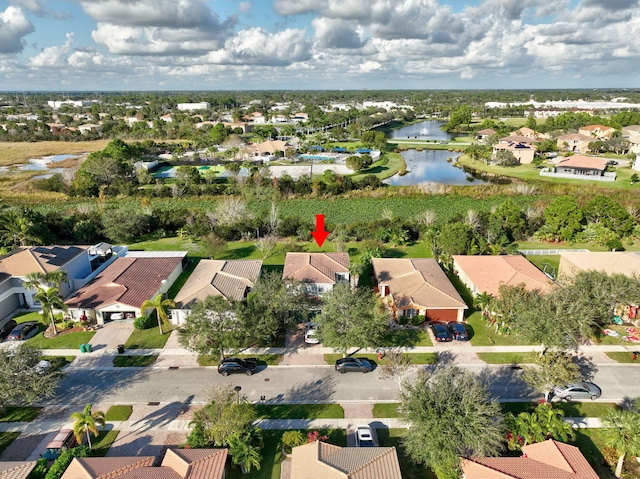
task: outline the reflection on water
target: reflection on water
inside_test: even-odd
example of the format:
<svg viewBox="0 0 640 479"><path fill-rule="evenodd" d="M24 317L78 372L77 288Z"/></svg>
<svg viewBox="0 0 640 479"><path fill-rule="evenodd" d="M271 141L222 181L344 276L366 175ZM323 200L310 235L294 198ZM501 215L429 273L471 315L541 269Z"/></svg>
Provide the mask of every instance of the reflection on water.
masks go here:
<svg viewBox="0 0 640 479"><path fill-rule="evenodd" d="M427 181L440 183L450 185L463 185L488 183L488 180L479 176L473 174L468 170L455 166L455 160L462 154L445 150L425 150L421 151L413 150L408 150L401 153L407 165L408 174L402 176L396 175L385 182L391 185L401 186L415 185ZM449 157L452 161L447 161Z"/></svg>
<svg viewBox="0 0 640 479"><path fill-rule="evenodd" d="M18 170L27 171L32 171L45 170L54 171L46 166L50 163L63 161L69 158L77 158L77 155L72 155L65 154L61 155L56 155L48 156L40 158L33 159L29 159L27 163L16 166Z"/></svg>
<svg viewBox="0 0 640 479"><path fill-rule="evenodd" d="M453 138L454 135L445 132L440 128L446 123L441 121L429 120L406 126L389 132L388 138L393 139L407 139L428 140L445 141Z"/></svg>

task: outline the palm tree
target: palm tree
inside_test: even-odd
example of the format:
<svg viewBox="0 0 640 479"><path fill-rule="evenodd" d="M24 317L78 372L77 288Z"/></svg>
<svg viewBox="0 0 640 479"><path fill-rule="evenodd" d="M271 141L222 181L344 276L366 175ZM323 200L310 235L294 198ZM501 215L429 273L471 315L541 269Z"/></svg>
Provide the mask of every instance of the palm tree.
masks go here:
<svg viewBox="0 0 640 479"><path fill-rule="evenodd" d="M262 458L259 449L252 444L251 434L239 435L241 434L234 434L228 438L229 455L231 455L233 463L239 465L243 474L248 474L253 466L258 470L262 467L260 463Z"/></svg>
<svg viewBox="0 0 640 479"><path fill-rule="evenodd" d="M545 439L541 426L535 413L528 413L524 412L519 414L515 419L515 424L517 432L525 440L523 446L539 442Z"/></svg>
<svg viewBox="0 0 640 479"><path fill-rule="evenodd" d="M68 279L66 271L59 270L46 273L30 273L25 276L25 280L22 285L28 289L35 289L36 293L33 299L39 302L42 308L42 314L45 325L50 319L52 326L54 335L58 335L55 323L55 316L53 313L54 309L68 310L68 307L64 303L60 293L59 286Z"/></svg>
<svg viewBox="0 0 640 479"><path fill-rule="evenodd" d="M15 211L10 210L3 213L0 217L0 240L7 246L25 246L29 244L34 244L39 243L39 239L32 233L33 222Z"/></svg>
<svg viewBox="0 0 640 479"><path fill-rule="evenodd" d="M602 425L605 430L606 440L606 444L616 450L619 456L615 472L615 476L620 478L626 454L640 455L640 413L634 411L624 410L610 410L602 420Z"/></svg>
<svg viewBox="0 0 640 479"><path fill-rule="evenodd" d="M485 317L491 303L494 298L490 293L483 292L476 295L475 300L475 306L480 309Z"/></svg>
<svg viewBox="0 0 640 479"><path fill-rule="evenodd" d="M535 413L537 416L539 424L541 425L543 434L548 438L552 438L563 441L567 441L568 438L575 438L575 433L570 423L564 421L564 415L561 410L555 409L548 403L542 403L536 408Z"/></svg>
<svg viewBox="0 0 640 479"><path fill-rule="evenodd" d="M173 300L169 299L163 299L163 294L159 294L152 300L145 300L141 306L140 310L144 313L147 309L154 309L156 313L159 327L160 334L163 335L162 324L168 322L168 316L167 312L168 308L175 308L176 304Z"/></svg>
<svg viewBox="0 0 640 479"><path fill-rule="evenodd" d="M91 412L92 404L87 404L82 412L76 412L71 414L70 418L76 421L75 422L73 427L74 435L79 443L82 439L82 435L86 433L90 450L92 448L90 434L91 432L94 436L98 436L98 427L104 428L105 424L105 414L101 411Z"/></svg>

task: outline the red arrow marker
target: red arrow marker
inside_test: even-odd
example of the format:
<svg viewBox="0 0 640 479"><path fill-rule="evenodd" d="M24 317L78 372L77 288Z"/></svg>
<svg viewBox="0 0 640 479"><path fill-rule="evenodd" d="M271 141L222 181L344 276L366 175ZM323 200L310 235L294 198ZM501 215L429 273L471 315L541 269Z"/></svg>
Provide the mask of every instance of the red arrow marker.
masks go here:
<svg viewBox="0 0 640 479"><path fill-rule="evenodd" d="M317 243L320 248L330 233L324 230L324 214L316 214L316 231L311 231L311 235L313 236Z"/></svg>

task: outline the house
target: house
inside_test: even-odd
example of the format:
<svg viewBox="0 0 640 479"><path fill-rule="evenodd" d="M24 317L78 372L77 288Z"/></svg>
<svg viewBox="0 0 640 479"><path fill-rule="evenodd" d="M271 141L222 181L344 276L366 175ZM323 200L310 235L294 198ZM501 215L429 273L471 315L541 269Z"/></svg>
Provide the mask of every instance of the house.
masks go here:
<svg viewBox="0 0 640 479"><path fill-rule="evenodd" d="M395 447L340 447L320 441L316 441L305 445L292 448L290 479L402 479L397 453Z"/></svg>
<svg viewBox="0 0 640 479"><path fill-rule="evenodd" d="M558 174L571 175L586 177L598 177L605 176L605 172L607 165L607 159L580 155L573 155L557 163L554 168L554 173Z"/></svg>
<svg viewBox="0 0 640 479"><path fill-rule="evenodd" d="M578 153L584 153L588 151L588 147L589 143L595 141L593 137L578 133L579 134L572 134L562 135L557 137L557 147L559 151L568 151Z"/></svg>
<svg viewBox="0 0 640 479"><path fill-rule="evenodd" d="M519 144L517 143L531 145L535 142L537 142L537 140L531 138L526 136L516 135L508 135L510 136L500 138L498 141L498 144Z"/></svg>
<svg viewBox="0 0 640 479"><path fill-rule="evenodd" d="M266 124L267 120L265 116L262 113L258 112L252 112L248 117L249 121L250 121L254 124Z"/></svg>
<svg viewBox="0 0 640 479"><path fill-rule="evenodd" d="M598 476L578 448L573 446L550 439L542 442L527 445L522 448L523 455L519 457L495 457L472 459L462 459L461 463L464 479L598 479Z"/></svg>
<svg viewBox="0 0 640 479"><path fill-rule="evenodd" d="M210 296L221 296L229 300L238 301L245 299L260 274L262 264L262 260L211 260L203 259L198 264L187 281L175 297L176 308L171 310L171 323L176 324L182 324L190 312L192 306L199 301L203 301Z"/></svg>
<svg viewBox="0 0 640 479"><path fill-rule="evenodd" d="M634 153L639 154L640 152L640 125L630 125L622 128L622 137L626 139L629 143L629 150Z"/></svg>
<svg viewBox="0 0 640 479"><path fill-rule="evenodd" d="M65 301L71 318L78 320L83 314L101 324L111 320L131 320L145 313L139 309L144 301L153 299L157 294L165 294L183 270L186 252L182 251L150 252L128 252L123 257L119 257L89 283Z"/></svg>
<svg viewBox="0 0 640 479"><path fill-rule="evenodd" d="M555 286L552 280L531 263L522 255L502 255L498 256L488 255L452 255L454 270L460 279L474 296L483 293L491 294L495 297L499 297L499 289L500 285L513 286L524 284L527 291L538 290L544 293L551 291Z"/></svg>
<svg viewBox="0 0 640 479"><path fill-rule="evenodd" d="M534 130L527 127L521 127L521 128L512 133L512 135L517 136L521 136L529 138L532 140L536 140L538 137L537 133Z"/></svg>
<svg viewBox="0 0 640 479"><path fill-rule="evenodd" d="M278 151L285 155L287 150L291 150L294 148L285 141L279 140L268 140L263 142L250 144L246 145L240 150L239 154L242 158L257 159L255 160L266 159L270 159L275 156Z"/></svg>
<svg viewBox="0 0 640 479"><path fill-rule="evenodd" d="M89 123L90 124L83 124L78 126L78 130L82 135L87 134L91 132L98 132L101 130L101 126L102 125Z"/></svg>
<svg viewBox="0 0 640 479"><path fill-rule="evenodd" d="M488 140L488 138L498 133L496 131L490 128L486 128L488 129L483 129L476 132L476 139L483 142Z"/></svg>
<svg viewBox="0 0 640 479"><path fill-rule="evenodd" d="M33 297L36 291L25 288L23 284L26 276L31 273L38 273L45 274L57 271L64 271L67 275L67 281L61 284L59 288L62 298L66 297L73 291L82 286L110 264L117 255L125 252L123 247L114 247L102 243L93 247L85 246L45 246L19 247L0 257L0 318L4 318L19 308L26 308L31 309L41 307Z"/></svg>
<svg viewBox="0 0 640 479"><path fill-rule="evenodd" d="M558 269L558 276L562 278L569 278L582 271L594 270L604 272L609 275L620 274L631 277L636 277L640 276L640 253L623 251L625 252L615 251L617 252L563 252L560 256L560 261Z"/></svg>
<svg viewBox="0 0 640 479"><path fill-rule="evenodd" d="M0 479L27 479L31 472L36 466L36 461L5 461L0 463Z"/></svg>
<svg viewBox="0 0 640 479"><path fill-rule="evenodd" d="M160 466L154 466L155 456L97 457L74 458L60 479L133 479L137 478L170 479L225 479L225 465L228 449L188 449L168 448L165 453Z"/></svg>
<svg viewBox="0 0 640 479"><path fill-rule="evenodd" d="M411 317L418 315L424 315L429 321L464 321L464 310L468 309L466 304L434 258L372 258L371 261L381 297L385 298L398 316Z"/></svg>
<svg viewBox="0 0 640 479"><path fill-rule="evenodd" d="M536 147L528 143L517 143L512 142L508 143L498 143L493 146L493 157L500 151L510 151L518 161L521 164L531 164L534 158L536 150Z"/></svg>
<svg viewBox="0 0 640 479"><path fill-rule="evenodd" d="M592 142L595 139L604 141L611 139L616 130L615 128L603 126L604 125L595 124L594 125L590 125L579 128L578 133L592 138Z"/></svg>
<svg viewBox="0 0 640 479"><path fill-rule="evenodd" d="M306 293L312 296L321 296L326 292L332 289L336 283L350 280L349 268L350 264L348 253L317 253L289 252L286 254L283 272L283 280L292 280L304 283Z"/></svg>

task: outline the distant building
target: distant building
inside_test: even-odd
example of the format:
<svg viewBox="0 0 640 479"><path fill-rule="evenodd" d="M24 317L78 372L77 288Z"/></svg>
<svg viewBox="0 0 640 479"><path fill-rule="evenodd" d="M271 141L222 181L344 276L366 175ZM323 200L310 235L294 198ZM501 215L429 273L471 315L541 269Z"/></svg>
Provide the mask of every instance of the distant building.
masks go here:
<svg viewBox="0 0 640 479"><path fill-rule="evenodd" d="M536 147L527 143L516 142L502 143L502 142L493 146L493 155L495 156L498 152L503 150L510 151L518 161L521 164L528 164L532 163L536 151Z"/></svg>
<svg viewBox="0 0 640 479"><path fill-rule="evenodd" d="M63 100L61 101L47 101L48 106L54 109L58 109L64 105L68 105L76 107L88 107L92 105L92 101L86 100L77 100L79 101L71 100Z"/></svg>
<svg viewBox="0 0 640 479"><path fill-rule="evenodd" d="M199 103L178 103L177 105L177 109L181 111L189 111L202 110L206 110L210 108L210 104L207 102L201 102Z"/></svg>

